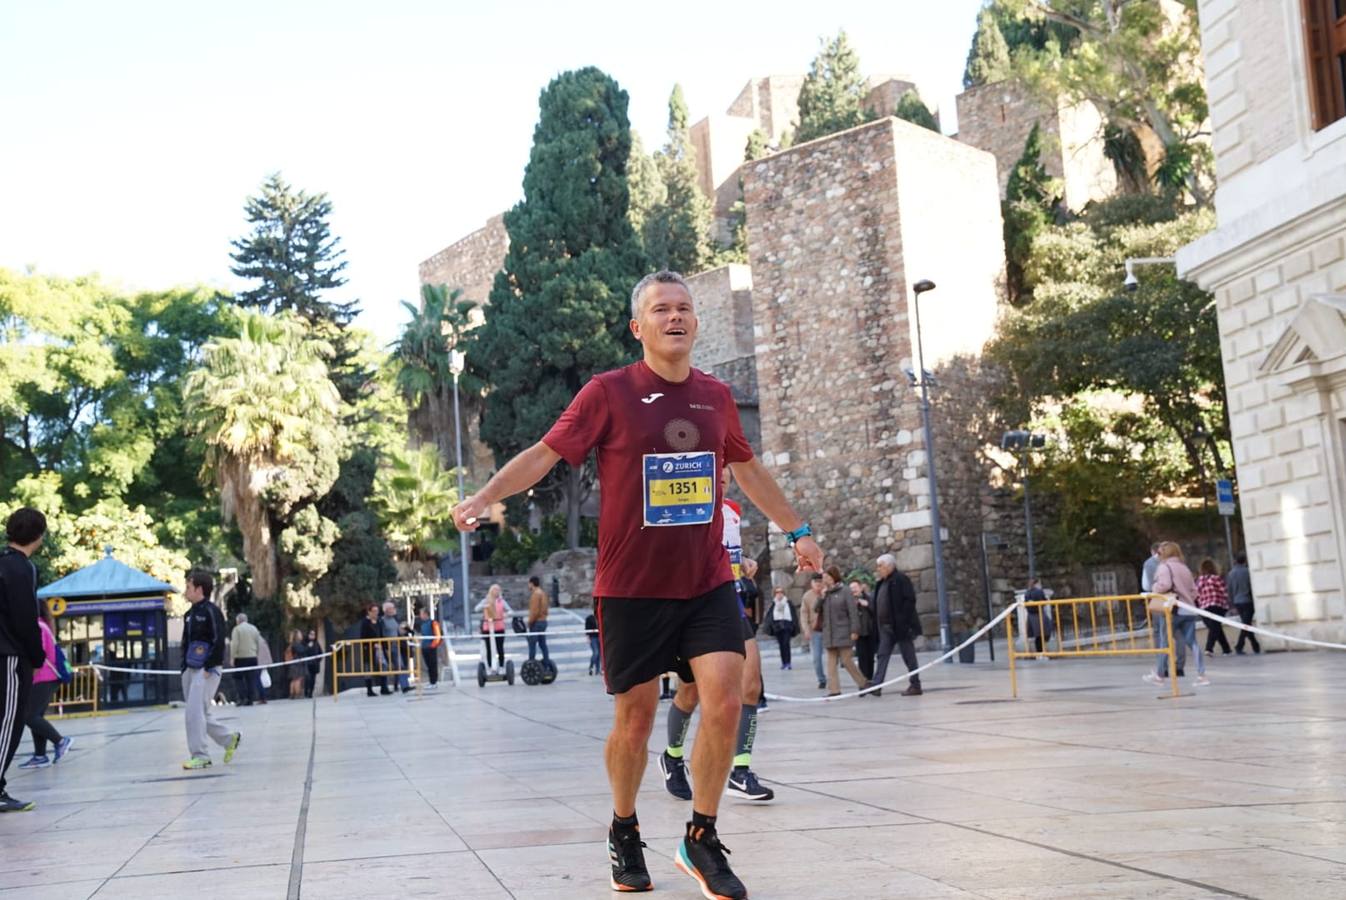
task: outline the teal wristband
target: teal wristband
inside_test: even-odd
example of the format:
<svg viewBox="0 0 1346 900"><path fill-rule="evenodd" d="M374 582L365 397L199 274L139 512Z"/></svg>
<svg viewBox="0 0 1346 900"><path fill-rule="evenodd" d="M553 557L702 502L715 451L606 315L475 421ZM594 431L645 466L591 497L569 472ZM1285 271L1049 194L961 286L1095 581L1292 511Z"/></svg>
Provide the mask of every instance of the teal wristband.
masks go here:
<svg viewBox="0 0 1346 900"><path fill-rule="evenodd" d="M809 522L804 522L799 528L793 531L787 532L787 538L792 546L801 538L812 536L811 528Z"/></svg>

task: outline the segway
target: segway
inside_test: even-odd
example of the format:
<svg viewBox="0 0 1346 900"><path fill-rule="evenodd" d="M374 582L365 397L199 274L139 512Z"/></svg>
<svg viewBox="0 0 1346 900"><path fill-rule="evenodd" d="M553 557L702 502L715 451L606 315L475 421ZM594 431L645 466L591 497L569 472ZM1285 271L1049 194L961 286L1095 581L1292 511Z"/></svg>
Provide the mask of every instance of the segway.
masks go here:
<svg viewBox="0 0 1346 900"><path fill-rule="evenodd" d="M551 684L556 680L558 672L555 663L548 659L544 660L531 659L524 662L520 669L520 675L526 685Z"/></svg>
<svg viewBox="0 0 1346 900"><path fill-rule="evenodd" d="M487 682L496 682L503 681L512 686L515 681L515 668L512 660L508 660L505 665L503 674L489 674L485 661L480 661L477 670L477 680L480 687L484 687Z"/></svg>

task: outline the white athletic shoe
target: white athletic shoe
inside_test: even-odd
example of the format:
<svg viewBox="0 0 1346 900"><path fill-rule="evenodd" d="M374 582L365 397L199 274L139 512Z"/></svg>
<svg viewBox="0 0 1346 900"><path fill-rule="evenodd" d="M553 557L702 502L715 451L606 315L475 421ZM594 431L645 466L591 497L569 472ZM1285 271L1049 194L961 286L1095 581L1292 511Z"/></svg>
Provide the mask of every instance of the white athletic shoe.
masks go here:
<svg viewBox="0 0 1346 900"><path fill-rule="evenodd" d="M1195 682L1199 686L1207 686L1211 684L1210 680L1207 676L1203 675L1198 675Z"/></svg>
<svg viewBox="0 0 1346 900"><path fill-rule="evenodd" d="M1142 676L1143 680L1149 683L1163 686L1168 683L1168 679L1151 672L1147 672Z"/></svg>

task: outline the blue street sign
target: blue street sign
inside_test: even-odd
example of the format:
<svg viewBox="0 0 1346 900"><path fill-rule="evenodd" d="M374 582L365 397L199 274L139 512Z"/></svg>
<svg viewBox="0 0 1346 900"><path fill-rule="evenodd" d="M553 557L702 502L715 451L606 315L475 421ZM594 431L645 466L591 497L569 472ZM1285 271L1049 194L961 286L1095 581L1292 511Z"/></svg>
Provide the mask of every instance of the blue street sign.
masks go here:
<svg viewBox="0 0 1346 900"><path fill-rule="evenodd" d="M1235 516L1236 507L1234 495L1234 487L1232 481L1219 479L1216 483L1216 495L1219 514L1223 516Z"/></svg>

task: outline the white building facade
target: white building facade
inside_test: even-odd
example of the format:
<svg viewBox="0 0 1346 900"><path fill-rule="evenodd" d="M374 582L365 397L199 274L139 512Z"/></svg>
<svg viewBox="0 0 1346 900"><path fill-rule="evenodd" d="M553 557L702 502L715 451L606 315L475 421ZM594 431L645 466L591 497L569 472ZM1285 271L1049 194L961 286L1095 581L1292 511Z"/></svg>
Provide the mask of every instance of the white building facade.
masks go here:
<svg viewBox="0 0 1346 900"><path fill-rule="evenodd" d="M1215 293L1242 515L1260 622L1283 631L1340 641L1346 638L1346 83L1346 4L1338 0L1201 0L1199 7L1219 187L1216 197L1218 229L1178 252L1178 273Z"/></svg>

